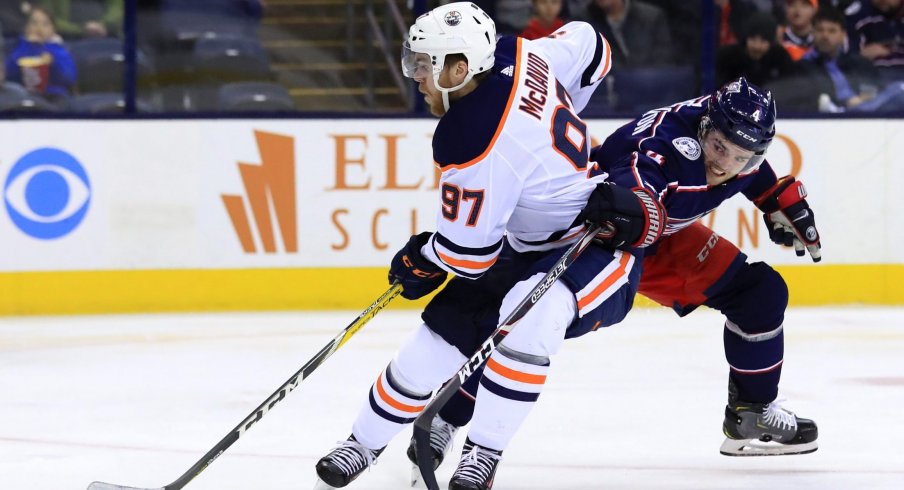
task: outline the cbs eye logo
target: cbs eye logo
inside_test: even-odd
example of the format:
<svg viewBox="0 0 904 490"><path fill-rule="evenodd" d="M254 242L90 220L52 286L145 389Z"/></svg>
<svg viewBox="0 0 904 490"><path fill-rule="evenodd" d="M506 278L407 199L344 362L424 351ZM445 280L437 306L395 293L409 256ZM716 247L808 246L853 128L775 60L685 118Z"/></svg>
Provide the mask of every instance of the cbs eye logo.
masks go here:
<svg viewBox="0 0 904 490"><path fill-rule="evenodd" d="M82 165L71 155L61 150L50 148L42 148L28 153L13 165L5 181L3 192L5 206L13 223L22 231L32 237L40 239L55 239L70 233L80 224L87 212L90 203L91 189L88 177Z"/></svg>

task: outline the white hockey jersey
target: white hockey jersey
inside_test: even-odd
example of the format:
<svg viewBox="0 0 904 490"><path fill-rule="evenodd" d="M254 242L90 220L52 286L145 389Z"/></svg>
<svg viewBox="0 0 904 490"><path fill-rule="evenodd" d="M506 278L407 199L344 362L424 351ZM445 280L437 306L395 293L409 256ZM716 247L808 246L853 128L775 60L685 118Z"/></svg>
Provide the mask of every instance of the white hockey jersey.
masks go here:
<svg viewBox="0 0 904 490"><path fill-rule="evenodd" d="M453 104L437 125L433 140L434 161L442 173L440 184L441 204L437 219L437 230L422 250L424 256L450 272L466 278L477 278L493 265L502 248L504 234L516 251L546 250L568 245L584 227L576 219L596 184L605 176L588 178L589 139L585 123L577 116L611 66L608 44L587 22L570 22L549 37L532 41L511 37L500 38L497 44L495 67L475 90Z"/></svg>

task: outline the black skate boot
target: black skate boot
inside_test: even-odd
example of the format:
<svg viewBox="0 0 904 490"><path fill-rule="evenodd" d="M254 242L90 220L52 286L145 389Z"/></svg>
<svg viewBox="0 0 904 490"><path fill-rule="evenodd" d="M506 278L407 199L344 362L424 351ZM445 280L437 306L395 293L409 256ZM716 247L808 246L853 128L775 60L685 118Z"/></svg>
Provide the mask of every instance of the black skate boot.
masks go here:
<svg viewBox="0 0 904 490"><path fill-rule="evenodd" d="M776 401L769 403L750 403L738 400L734 386L729 386L729 402L726 407L723 428L726 439L719 450L721 454L729 456L763 456L805 454L816 451L818 432L815 421L799 418L792 412L784 408Z"/></svg>
<svg viewBox="0 0 904 490"><path fill-rule="evenodd" d="M375 451L360 445L352 434L346 441L340 441L337 447L317 462L316 469L319 480L314 490L327 490L345 487L354 480L367 468L376 463L376 459L385 448Z"/></svg>
<svg viewBox="0 0 904 490"><path fill-rule="evenodd" d="M502 460L501 452L489 449L473 443L470 439L466 439L460 462L450 481L448 490L491 490L498 463Z"/></svg>
<svg viewBox="0 0 904 490"><path fill-rule="evenodd" d="M459 428L447 422L437 414L431 422L430 442L430 446L433 462L433 469L436 470L440 465L452 447L453 439ZM407 455L413 466L411 476L411 485L415 486L420 479L421 475L417 464L417 457L414 437L412 437L407 451Z"/></svg>

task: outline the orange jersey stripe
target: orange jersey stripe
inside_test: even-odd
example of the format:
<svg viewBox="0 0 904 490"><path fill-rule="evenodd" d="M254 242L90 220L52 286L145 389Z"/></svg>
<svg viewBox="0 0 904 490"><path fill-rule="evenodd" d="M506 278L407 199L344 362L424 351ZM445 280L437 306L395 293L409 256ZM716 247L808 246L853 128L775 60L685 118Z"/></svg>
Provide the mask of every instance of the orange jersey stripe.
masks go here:
<svg viewBox="0 0 904 490"><path fill-rule="evenodd" d="M394 408L403 412L418 413L424 409L425 405L419 406L415 406L404 404L393 399L387 394L382 384L382 374L377 380L376 385L377 391L383 401Z"/></svg>
<svg viewBox="0 0 904 490"><path fill-rule="evenodd" d="M533 384L544 384L546 380L546 375L537 375L520 372L507 367L490 358L487 363L487 368L504 377L519 382Z"/></svg>
<svg viewBox="0 0 904 490"><path fill-rule="evenodd" d="M517 38L513 84L505 110L497 127L496 131L487 147L483 153L467 162L459 164L450 164L441 168L441 173L451 169L460 169L468 167L481 161L488 155L502 131L515 98L518 87L520 72L520 57L523 38L519 37ZM438 163L434 161L434 165L440 167Z"/></svg>
<svg viewBox="0 0 904 490"><path fill-rule="evenodd" d="M627 253L622 253L618 268L602 281L593 291L578 302L578 308L580 309L591 303L601 294L614 283L625 275L627 266L630 260L631 255Z"/></svg>
<svg viewBox="0 0 904 490"><path fill-rule="evenodd" d="M605 64L600 76L598 79L602 79L609 72L611 64L611 50L610 45L604 36L600 33L598 33L602 39L604 46L605 46L606 56Z"/></svg>
<svg viewBox="0 0 904 490"><path fill-rule="evenodd" d="M496 261L497 257L487 261L483 262L456 259L438 252L437 253L441 260L447 264L455 267L473 269L473 270L490 268Z"/></svg>

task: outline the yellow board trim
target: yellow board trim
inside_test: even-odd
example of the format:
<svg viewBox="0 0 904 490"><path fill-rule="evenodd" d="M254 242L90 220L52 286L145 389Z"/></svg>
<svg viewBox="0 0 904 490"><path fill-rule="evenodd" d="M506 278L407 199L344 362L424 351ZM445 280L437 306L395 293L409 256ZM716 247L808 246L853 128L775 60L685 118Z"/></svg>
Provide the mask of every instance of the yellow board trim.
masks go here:
<svg viewBox="0 0 904 490"><path fill-rule="evenodd" d="M0 273L0 315L77 314L158 312L273 310L308 310L361 309L370 304L387 289L386 268L308 268L286 269L94 271ZM792 305L802 306L854 304L885 305L904 305L904 264L776 266L788 282ZM415 301L395 301L391 308L423 308L428 298ZM651 306L652 302L639 297L636 306Z"/></svg>

